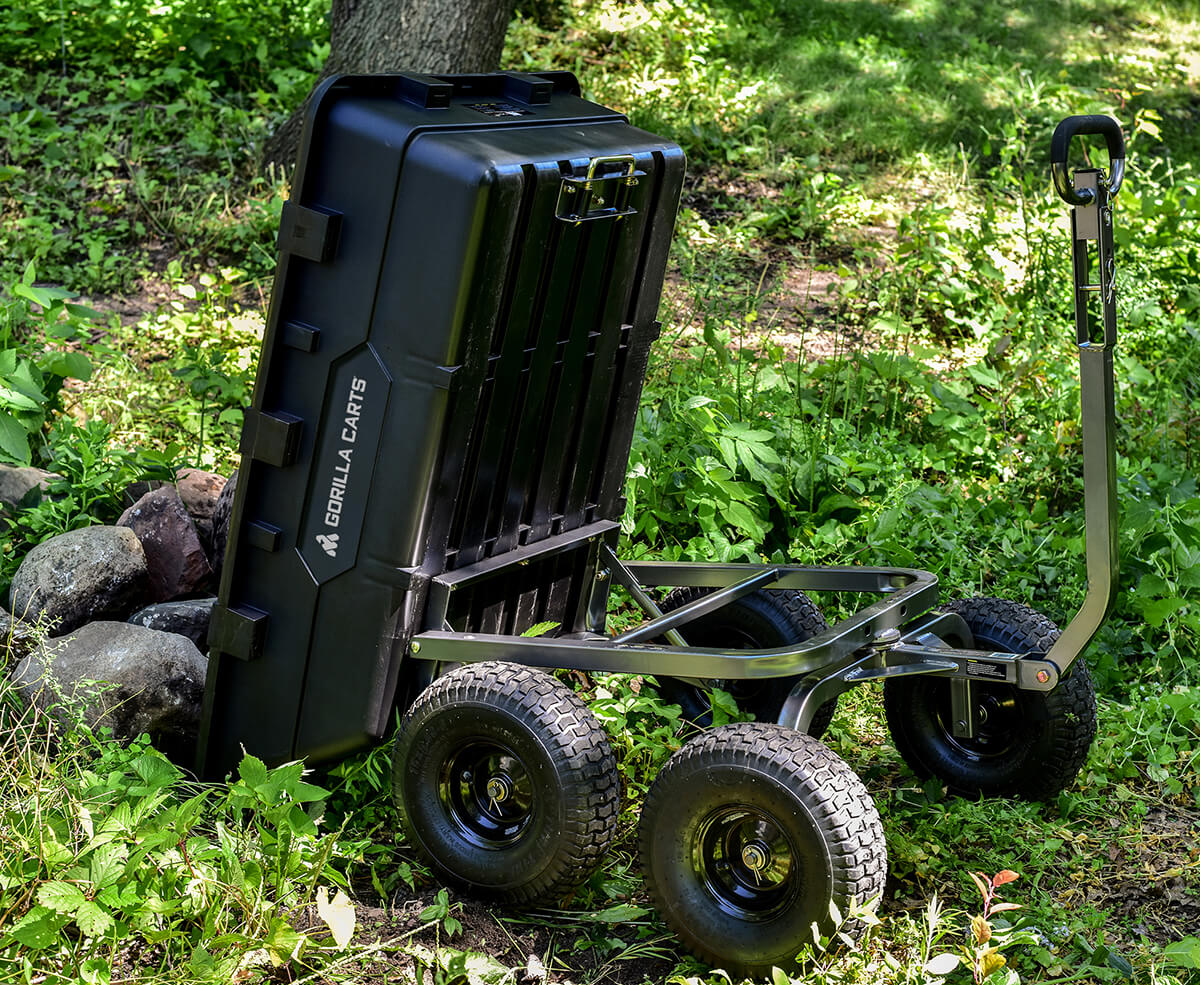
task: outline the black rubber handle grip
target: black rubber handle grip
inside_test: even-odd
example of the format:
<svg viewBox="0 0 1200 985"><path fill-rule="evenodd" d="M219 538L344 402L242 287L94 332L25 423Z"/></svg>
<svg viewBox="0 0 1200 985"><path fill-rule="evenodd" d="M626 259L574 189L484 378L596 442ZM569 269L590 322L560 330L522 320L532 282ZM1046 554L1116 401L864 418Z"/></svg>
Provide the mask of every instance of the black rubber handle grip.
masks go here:
<svg viewBox="0 0 1200 985"><path fill-rule="evenodd" d="M1072 138L1077 135L1101 135L1105 137L1109 158L1109 171L1106 183L1109 198L1116 196L1123 180L1125 165L1125 148L1123 132L1116 120L1104 115L1069 116L1056 127L1051 144L1051 171L1055 188L1062 199L1072 205L1086 205L1092 202L1095 193L1090 189L1075 191L1067 169L1068 152Z"/></svg>
<svg viewBox="0 0 1200 985"><path fill-rule="evenodd" d="M1051 150L1051 163L1066 165L1067 161L1070 141L1075 135L1104 135L1110 160L1125 159L1125 146L1123 133L1119 124L1113 118L1103 115L1069 116L1058 125L1052 137Z"/></svg>

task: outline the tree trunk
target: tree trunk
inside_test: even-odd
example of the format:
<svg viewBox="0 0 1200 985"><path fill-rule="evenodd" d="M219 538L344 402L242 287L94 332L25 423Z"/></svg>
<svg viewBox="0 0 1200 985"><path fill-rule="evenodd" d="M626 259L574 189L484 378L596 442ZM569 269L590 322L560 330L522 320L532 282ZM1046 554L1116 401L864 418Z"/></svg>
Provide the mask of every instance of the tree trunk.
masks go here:
<svg viewBox="0 0 1200 985"><path fill-rule="evenodd" d="M493 71L498 67L508 23L512 15L516 0L333 0L331 18L331 51L321 73L321 80L335 74L409 71L430 74ZM288 171L294 166L306 108L302 106L265 142L263 160L264 169L272 164Z"/></svg>

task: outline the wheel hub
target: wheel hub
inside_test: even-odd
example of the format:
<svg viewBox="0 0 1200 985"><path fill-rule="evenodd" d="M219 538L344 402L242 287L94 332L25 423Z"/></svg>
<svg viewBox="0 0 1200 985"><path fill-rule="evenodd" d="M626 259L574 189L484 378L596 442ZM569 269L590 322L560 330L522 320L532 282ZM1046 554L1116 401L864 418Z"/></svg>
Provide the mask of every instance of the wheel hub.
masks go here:
<svg viewBox="0 0 1200 985"><path fill-rule="evenodd" d="M713 812L697 829L692 856L695 871L719 907L733 918L758 922L768 920L786 908L802 889L804 880L800 858L783 826L768 812L750 806L730 805Z"/></svg>
<svg viewBox="0 0 1200 985"><path fill-rule="evenodd" d="M742 851L742 862L750 870L757 875L767 868L771 861L770 848L759 839L746 844Z"/></svg>
<svg viewBox="0 0 1200 985"><path fill-rule="evenodd" d="M448 818L469 842L485 849L500 849L514 844L524 836L534 819L536 797L534 782L523 762L506 747L488 740L469 743L449 757L443 768L439 797Z"/></svg>
<svg viewBox="0 0 1200 985"><path fill-rule="evenodd" d="M508 776L503 774L499 774L489 779L486 786L486 791L489 801L494 805L500 804L510 796L512 791L512 783Z"/></svg>

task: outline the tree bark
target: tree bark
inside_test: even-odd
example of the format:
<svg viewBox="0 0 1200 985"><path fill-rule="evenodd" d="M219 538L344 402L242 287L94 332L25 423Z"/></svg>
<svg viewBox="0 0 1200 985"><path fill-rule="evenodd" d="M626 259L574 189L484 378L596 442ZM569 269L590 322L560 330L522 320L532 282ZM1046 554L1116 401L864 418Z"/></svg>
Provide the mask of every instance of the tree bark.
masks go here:
<svg viewBox="0 0 1200 985"><path fill-rule="evenodd" d="M494 71L498 67L506 32L516 0L333 0L331 16L331 50L319 79L333 75L406 71L430 74ZM305 107L301 105L264 145L263 168L273 165L289 172L294 165L303 124Z"/></svg>

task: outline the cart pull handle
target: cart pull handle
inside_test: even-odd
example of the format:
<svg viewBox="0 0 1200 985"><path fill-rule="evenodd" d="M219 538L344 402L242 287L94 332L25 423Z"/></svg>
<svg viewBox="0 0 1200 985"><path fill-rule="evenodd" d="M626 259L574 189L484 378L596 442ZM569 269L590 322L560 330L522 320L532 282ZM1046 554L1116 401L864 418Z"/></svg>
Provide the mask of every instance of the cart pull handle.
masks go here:
<svg viewBox="0 0 1200 985"><path fill-rule="evenodd" d="M1125 169L1125 148L1123 134L1119 124L1113 118L1103 115L1069 116L1059 124L1053 135L1051 145L1051 170L1055 188L1060 197L1069 204L1079 206L1092 204L1096 193L1090 189L1074 189L1067 168L1069 146L1072 138L1077 135L1101 135L1105 137L1110 163L1110 172L1106 181L1109 198L1115 197L1122 183Z"/></svg>

